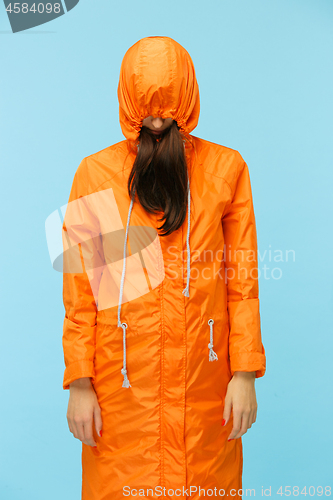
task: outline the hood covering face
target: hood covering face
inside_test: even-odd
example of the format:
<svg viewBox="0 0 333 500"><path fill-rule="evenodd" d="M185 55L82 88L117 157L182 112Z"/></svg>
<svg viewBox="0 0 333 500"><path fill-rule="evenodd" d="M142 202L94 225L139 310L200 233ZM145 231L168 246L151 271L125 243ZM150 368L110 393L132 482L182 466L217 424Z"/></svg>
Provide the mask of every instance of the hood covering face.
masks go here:
<svg viewBox="0 0 333 500"><path fill-rule="evenodd" d="M136 142L139 136L143 119L149 116L165 118L171 118L176 121L182 134L190 140L189 134L196 126L198 122L200 109L199 89L192 60L189 54L181 45L171 38L162 36L154 36L141 39L128 49L122 61L118 86L119 114L121 128L126 139Z"/></svg>

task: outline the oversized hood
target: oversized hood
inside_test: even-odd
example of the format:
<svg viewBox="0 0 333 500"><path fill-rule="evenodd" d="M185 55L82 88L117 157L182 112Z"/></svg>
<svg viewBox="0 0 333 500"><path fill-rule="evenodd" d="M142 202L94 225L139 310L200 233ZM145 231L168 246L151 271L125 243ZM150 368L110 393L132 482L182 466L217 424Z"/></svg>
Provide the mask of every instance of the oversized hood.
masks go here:
<svg viewBox="0 0 333 500"><path fill-rule="evenodd" d="M121 128L126 139L136 142L142 126L143 119L149 116L159 116L163 118L171 118L176 121L182 134L189 139L189 134L196 126L198 122L200 109L199 90L192 59L186 50L178 43L169 37L161 36L152 36L141 39L128 49L122 61L118 86L119 114Z"/></svg>

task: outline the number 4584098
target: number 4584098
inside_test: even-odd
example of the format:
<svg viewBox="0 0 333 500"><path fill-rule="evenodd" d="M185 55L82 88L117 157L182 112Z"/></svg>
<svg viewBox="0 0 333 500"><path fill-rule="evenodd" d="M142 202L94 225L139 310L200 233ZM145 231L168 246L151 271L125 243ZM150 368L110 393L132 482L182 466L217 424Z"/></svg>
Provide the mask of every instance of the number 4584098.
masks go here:
<svg viewBox="0 0 333 500"><path fill-rule="evenodd" d="M14 2L16 3L11 3L7 6L6 11L10 13L26 13L30 12L37 13L52 13L52 12L56 14L61 12L61 6L59 2L54 4L50 3L45 3L41 2L32 4L29 9L28 3Z"/></svg>
<svg viewBox="0 0 333 500"><path fill-rule="evenodd" d="M318 487L311 486L307 488L305 485L301 491L299 486L285 486L284 489L281 485L277 491L277 494L283 496L297 496L301 495L318 496L331 496L331 486L316 486Z"/></svg>

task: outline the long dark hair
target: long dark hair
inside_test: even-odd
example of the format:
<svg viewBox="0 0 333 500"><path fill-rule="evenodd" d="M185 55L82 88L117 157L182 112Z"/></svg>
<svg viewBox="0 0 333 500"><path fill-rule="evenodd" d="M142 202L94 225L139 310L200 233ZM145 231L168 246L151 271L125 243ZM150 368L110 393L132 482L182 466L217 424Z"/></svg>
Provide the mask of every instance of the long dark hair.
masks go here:
<svg viewBox="0 0 333 500"><path fill-rule="evenodd" d="M164 212L163 217L158 221L165 220L164 224L157 229L164 231L158 235L166 236L181 227L186 217L187 201L187 195L188 171L183 142L187 140L180 132L176 120L159 135L153 134L147 127L143 126L140 131L138 152L128 179L128 192L131 199L134 190L143 208L150 213Z"/></svg>

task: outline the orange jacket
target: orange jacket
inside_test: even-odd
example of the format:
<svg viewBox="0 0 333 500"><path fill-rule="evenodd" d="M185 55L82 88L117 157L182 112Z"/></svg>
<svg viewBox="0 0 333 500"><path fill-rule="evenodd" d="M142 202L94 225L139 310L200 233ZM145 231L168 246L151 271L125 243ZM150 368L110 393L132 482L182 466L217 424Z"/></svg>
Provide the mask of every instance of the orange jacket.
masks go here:
<svg viewBox="0 0 333 500"><path fill-rule="evenodd" d="M173 489L181 498L192 485L191 498L199 498L199 488L223 490L237 498L242 496L229 491L242 487L242 438L227 442L233 423L232 415L226 426L221 426L226 389L234 371L256 371L256 377L264 376L266 359L261 337L257 272L257 244L254 212L248 166L236 150L190 135L197 124L200 110L199 91L192 60L184 48L169 37L147 37L134 44L126 53L121 66L118 90L120 122L125 139L83 159L75 174L64 221L64 257L63 296L65 311L63 342L65 365L63 388L68 390L70 382L81 377L91 377L102 412L103 438L94 433L98 449L82 444L82 500L111 500L138 496L149 488ZM186 139L184 146L189 172L189 212L182 227L168 236L157 237L160 214L151 215L127 195L127 181L137 150L142 120L151 115L175 119ZM162 498L175 498L166 491Z"/></svg>

